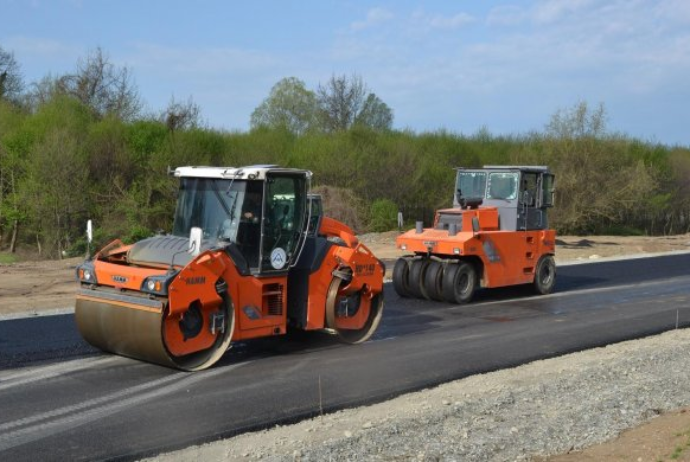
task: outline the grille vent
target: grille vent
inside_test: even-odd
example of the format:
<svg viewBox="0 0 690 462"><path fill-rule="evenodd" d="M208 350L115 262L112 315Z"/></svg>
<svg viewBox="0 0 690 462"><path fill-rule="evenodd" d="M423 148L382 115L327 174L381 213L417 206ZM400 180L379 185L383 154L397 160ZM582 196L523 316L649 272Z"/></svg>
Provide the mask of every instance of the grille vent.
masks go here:
<svg viewBox="0 0 690 462"><path fill-rule="evenodd" d="M278 283L274 283L265 285L263 291L263 299L265 312L269 315L278 316L283 314L283 285Z"/></svg>

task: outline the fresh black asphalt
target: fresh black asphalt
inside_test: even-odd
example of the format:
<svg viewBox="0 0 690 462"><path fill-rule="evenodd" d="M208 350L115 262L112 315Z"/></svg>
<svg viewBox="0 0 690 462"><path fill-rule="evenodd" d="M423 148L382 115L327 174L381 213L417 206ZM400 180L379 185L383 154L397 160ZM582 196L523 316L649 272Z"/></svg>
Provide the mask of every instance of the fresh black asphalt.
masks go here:
<svg viewBox="0 0 690 462"><path fill-rule="evenodd" d="M382 401L396 395L472 375L690 325L690 254L559 267L556 294L537 298L524 288L480 291L474 303L462 306L399 298L387 284L384 320L372 341L358 346L343 346L326 334L316 333L260 340L237 345L211 370L190 374L97 352L83 342L77 332L71 314L0 321L0 460L130 460L281 423L286 423L338 409Z"/></svg>

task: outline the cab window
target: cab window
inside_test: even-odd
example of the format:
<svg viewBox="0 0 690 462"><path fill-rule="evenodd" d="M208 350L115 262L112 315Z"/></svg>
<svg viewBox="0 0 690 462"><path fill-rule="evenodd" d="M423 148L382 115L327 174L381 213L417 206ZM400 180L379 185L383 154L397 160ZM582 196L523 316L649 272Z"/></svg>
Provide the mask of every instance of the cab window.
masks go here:
<svg viewBox="0 0 690 462"><path fill-rule="evenodd" d="M489 174L488 183L488 188L487 199L493 199L512 200L516 199L518 192L518 173L499 172Z"/></svg>

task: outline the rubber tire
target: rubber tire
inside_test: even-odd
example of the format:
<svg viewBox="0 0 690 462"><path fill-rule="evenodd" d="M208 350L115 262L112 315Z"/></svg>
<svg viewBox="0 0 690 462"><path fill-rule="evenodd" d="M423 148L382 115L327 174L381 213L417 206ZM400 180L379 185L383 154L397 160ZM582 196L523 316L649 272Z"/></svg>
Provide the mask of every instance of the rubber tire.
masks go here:
<svg viewBox="0 0 690 462"><path fill-rule="evenodd" d="M464 304L470 302L473 297L477 284L476 271L472 265L466 262L462 261L457 264L448 264L444 271L442 285L442 291L444 300L449 303Z"/></svg>
<svg viewBox="0 0 690 462"><path fill-rule="evenodd" d="M425 291L428 297L428 299L438 301L444 301L443 297L442 288L444 264L438 261L431 261L425 271L424 282Z"/></svg>
<svg viewBox="0 0 690 462"><path fill-rule="evenodd" d="M409 280L410 260L407 258L399 258L394 265L393 274L393 288L400 297L409 298L413 296L409 287Z"/></svg>
<svg viewBox="0 0 690 462"><path fill-rule="evenodd" d="M555 261L552 255L545 255L540 258L536 267L533 285L534 291L538 294L545 295L553 292L556 281L556 266Z"/></svg>
<svg viewBox="0 0 690 462"><path fill-rule="evenodd" d="M414 297L428 299L428 295L424 285L424 279L426 270L429 265L430 260L424 258L413 261L410 268L408 282L410 290Z"/></svg>

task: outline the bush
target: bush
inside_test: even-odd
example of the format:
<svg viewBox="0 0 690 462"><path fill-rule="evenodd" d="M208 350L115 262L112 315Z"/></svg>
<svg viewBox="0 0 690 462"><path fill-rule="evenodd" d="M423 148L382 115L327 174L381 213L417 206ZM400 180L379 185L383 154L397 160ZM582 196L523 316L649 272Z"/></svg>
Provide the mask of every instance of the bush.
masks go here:
<svg viewBox="0 0 690 462"><path fill-rule="evenodd" d="M326 186L319 186L314 188L312 192L321 195L324 212L324 215L339 221L347 225L357 232L364 231L366 221L366 209L361 199L350 189Z"/></svg>
<svg viewBox="0 0 690 462"><path fill-rule="evenodd" d="M63 251L62 256L68 258L83 256L87 254L88 243L85 234L76 239L73 244ZM93 242L91 243L90 250L91 255L93 255L107 244L114 239L105 236L103 228L98 227L94 227L93 234Z"/></svg>
<svg viewBox="0 0 690 462"><path fill-rule="evenodd" d="M389 231L395 229L397 225L397 221L398 207L395 203L388 199L377 199L371 204L370 213L369 230L376 232L380 232Z"/></svg>
<svg viewBox="0 0 690 462"><path fill-rule="evenodd" d="M16 255L9 253L0 252L0 264L12 264L18 261Z"/></svg>
<svg viewBox="0 0 690 462"><path fill-rule="evenodd" d="M139 225L133 225L129 230L127 234L122 239L123 243L127 244L131 244L152 236L153 236L153 232L147 228Z"/></svg>

